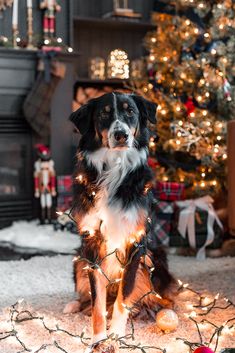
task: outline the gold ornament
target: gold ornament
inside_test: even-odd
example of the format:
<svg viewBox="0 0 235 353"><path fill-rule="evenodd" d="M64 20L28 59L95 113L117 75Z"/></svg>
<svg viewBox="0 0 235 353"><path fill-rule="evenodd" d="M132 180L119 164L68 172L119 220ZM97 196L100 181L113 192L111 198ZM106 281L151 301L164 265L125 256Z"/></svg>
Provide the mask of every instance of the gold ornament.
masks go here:
<svg viewBox="0 0 235 353"><path fill-rule="evenodd" d="M176 329L178 326L179 321L178 316L175 311L174 311L170 309L163 309L159 311L156 316L156 323L158 328L165 332L170 332L176 330Z"/></svg>

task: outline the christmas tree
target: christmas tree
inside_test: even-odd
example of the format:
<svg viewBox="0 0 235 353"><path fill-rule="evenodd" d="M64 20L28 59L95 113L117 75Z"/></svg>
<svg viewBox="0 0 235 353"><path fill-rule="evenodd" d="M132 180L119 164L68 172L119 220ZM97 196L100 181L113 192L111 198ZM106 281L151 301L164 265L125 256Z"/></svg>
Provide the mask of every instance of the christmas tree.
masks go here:
<svg viewBox="0 0 235 353"><path fill-rule="evenodd" d="M227 157L226 144L226 135L227 121L235 117L235 91L233 87L235 75L235 4L233 0L220 1L178 0L174 5L174 14L158 13L153 13L153 21L156 26L156 30L147 34L145 41L146 47L149 51L149 55L146 60L148 71L146 79L135 82L135 89L149 99L158 104L157 144L153 136L149 145L152 154L156 155L160 165L157 175L158 179L165 181L176 181L183 182L188 186L189 196L193 197L208 194L217 195L226 189L226 161Z"/></svg>

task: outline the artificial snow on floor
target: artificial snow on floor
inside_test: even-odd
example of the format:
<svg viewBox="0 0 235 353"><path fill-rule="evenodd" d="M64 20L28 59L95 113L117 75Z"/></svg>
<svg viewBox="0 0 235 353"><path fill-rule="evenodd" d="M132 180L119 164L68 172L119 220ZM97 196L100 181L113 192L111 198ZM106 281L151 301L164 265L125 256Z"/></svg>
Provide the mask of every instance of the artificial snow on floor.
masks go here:
<svg viewBox="0 0 235 353"><path fill-rule="evenodd" d="M11 330L9 319L9 306L15 303L19 298L24 298L24 302L19 306L41 317L43 316L46 324L50 328L59 327L74 334L80 334L85 329L85 337L90 337L90 318L81 313L71 314L63 314L63 308L67 302L75 298L72 276L72 256L65 256L60 255L52 257L34 257L29 260L0 262L0 269L1 282L0 291L0 332ZM235 282L234 259L229 257L213 259L208 259L203 262L198 262L194 258L171 256L169 258L170 267L176 278L180 278L184 283L188 283L190 287L207 295L211 300L220 292L219 306L225 307L226 303L223 298L225 297L235 302ZM177 337L187 339L192 342L200 342L194 323L185 316L193 310L200 312L191 306L198 303L197 295L185 289L176 299L175 309L179 317L179 325L176 331L165 335L157 329L154 320L143 321L139 319L134 320L135 334L134 342L168 349L166 353L188 353L189 349L180 341L175 340ZM84 347L78 338L71 337L64 333L48 333L40 321L36 320L17 324L16 328L19 333L19 338L23 340L27 348L35 352L44 344L56 342L68 353L84 352ZM235 308L230 306L227 310L214 309L205 318L220 326L230 318L235 318ZM10 337L4 340L0 340L0 353L15 353L23 350L14 337ZM218 351L226 347L235 347L234 338L234 331L229 330L220 338ZM208 339L212 331L209 325L204 325L202 331L204 340ZM53 353L62 351L53 346L45 348L42 352ZM150 353L159 352L155 349L145 350ZM121 352L129 352L125 348ZM137 349L132 352L142 352ZM202 316L195 319L200 321ZM235 324L235 320L230 323Z"/></svg>
<svg viewBox="0 0 235 353"><path fill-rule="evenodd" d="M19 251L22 249L26 249L31 250L31 252L37 251L39 250L44 252L49 251L57 253L72 254L74 253L74 249L78 248L80 245L80 240L78 235L69 232L65 230L63 231L60 230L56 231L54 230L52 225L38 225L38 221L35 220L30 222L24 221L20 221L16 222L11 226L0 230L0 244L5 246L9 246L15 248Z"/></svg>

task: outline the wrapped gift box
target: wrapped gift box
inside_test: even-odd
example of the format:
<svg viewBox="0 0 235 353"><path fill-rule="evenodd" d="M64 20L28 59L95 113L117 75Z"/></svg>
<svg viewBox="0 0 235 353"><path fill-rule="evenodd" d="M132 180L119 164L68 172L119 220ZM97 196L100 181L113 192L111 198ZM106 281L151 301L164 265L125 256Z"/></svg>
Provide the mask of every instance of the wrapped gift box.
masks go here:
<svg viewBox="0 0 235 353"><path fill-rule="evenodd" d="M205 255L205 247L216 249L221 247L223 240L223 227L217 216L212 204L213 200L208 196L194 200L189 200L178 202L176 202L175 211L175 218L170 239L169 245L173 247L191 247L199 250L198 255L201 252L203 258Z"/></svg>
<svg viewBox="0 0 235 353"><path fill-rule="evenodd" d="M156 212L156 217L157 221L156 222L155 228L154 230L157 238L157 242L162 245L168 246L169 244L170 236L174 219L174 203L165 201L156 200L155 206Z"/></svg>
<svg viewBox="0 0 235 353"><path fill-rule="evenodd" d="M185 185L182 183L173 182L169 182L157 181L156 186L154 190L155 197L159 200L166 201L172 201L183 200L184 198L185 189Z"/></svg>
<svg viewBox="0 0 235 353"><path fill-rule="evenodd" d="M63 212L68 209L71 208L72 204L72 179L70 175L65 175L61 176L57 176L57 206L58 210Z"/></svg>

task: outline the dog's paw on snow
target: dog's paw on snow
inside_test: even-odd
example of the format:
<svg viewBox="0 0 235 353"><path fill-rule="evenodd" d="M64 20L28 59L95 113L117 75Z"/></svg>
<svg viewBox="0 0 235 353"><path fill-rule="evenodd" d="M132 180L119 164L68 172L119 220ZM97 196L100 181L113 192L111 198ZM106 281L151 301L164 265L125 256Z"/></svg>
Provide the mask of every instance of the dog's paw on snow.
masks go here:
<svg viewBox="0 0 235 353"><path fill-rule="evenodd" d="M77 300L76 301L72 301L66 304L66 305L63 310L63 313L66 314L74 313L79 312L81 307L81 303Z"/></svg>

